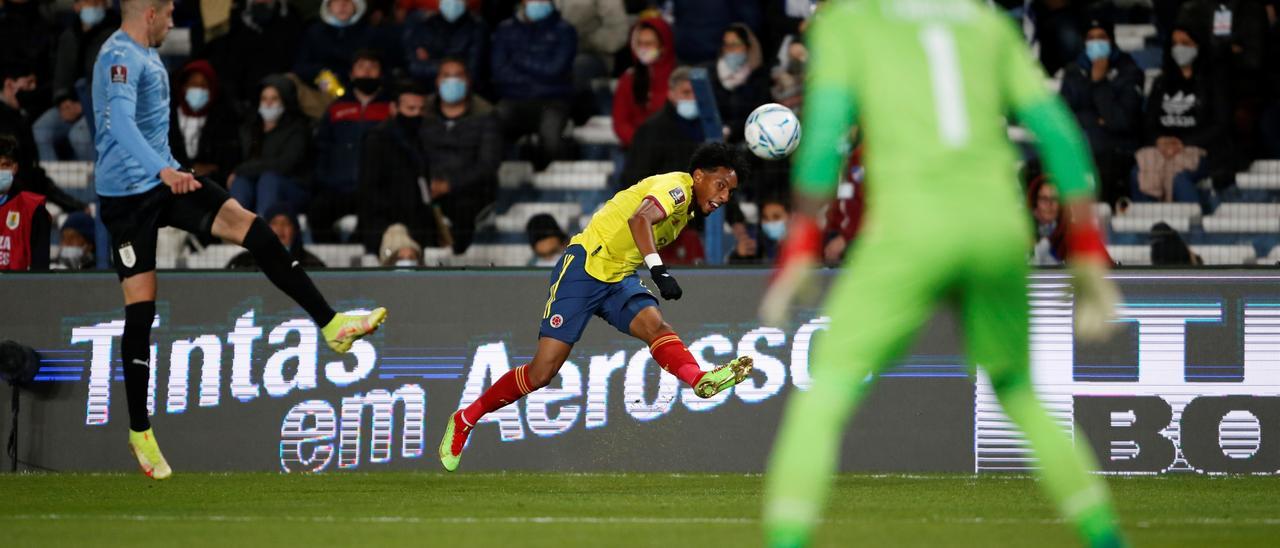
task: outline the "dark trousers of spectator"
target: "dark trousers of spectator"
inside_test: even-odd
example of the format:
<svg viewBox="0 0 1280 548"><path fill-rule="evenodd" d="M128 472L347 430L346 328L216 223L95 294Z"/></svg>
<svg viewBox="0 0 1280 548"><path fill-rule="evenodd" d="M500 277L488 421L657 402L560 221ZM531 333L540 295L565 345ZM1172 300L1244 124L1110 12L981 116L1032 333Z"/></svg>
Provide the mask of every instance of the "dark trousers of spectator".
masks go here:
<svg viewBox="0 0 1280 548"><path fill-rule="evenodd" d="M303 211L310 193L297 182L290 178L273 171L267 171L255 177L235 176L230 189L231 196L247 209L259 214L269 210L278 203L286 203L295 215Z"/></svg>
<svg viewBox="0 0 1280 548"><path fill-rule="evenodd" d="M356 215L359 203L357 194L353 192L344 192L332 189L325 189L320 191L313 197L307 210L308 226L312 233L313 241L317 243L342 243L342 238L334 225L342 218L347 215Z"/></svg>
<svg viewBox="0 0 1280 548"><path fill-rule="evenodd" d="M1098 197L1099 201L1112 205L1121 197L1129 197L1131 192L1129 177L1135 166L1134 149L1100 149L1096 148L1092 151L1097 166L1099 181Z"/></svg>
<svg viewBox="0 0 1280 548"><path fill-rule="evenodd" d="M1263 142L1263 148L1262 152L1264 156L1274 159L1280 159L1280 103L1275 103L1265 110L1259 121L1261 138Z"/></svg>
<svg viewBox="0 0 1280 548"><path fill-rule="evenodd" d="M454 192L437 198L436 203L440 208L441 212L449 219L452 239L452 247L454 254L462 254L469 248L475 237L477 217L483 210L494 202L494 195L490 192Z"/></svg>
<svg viewBox="0 0 1280 548"><path fill-rule="evenodd" d="M574 79L574 97L571 114L572 118L577 125L583 125L593 116L610 114L612 106L611 101L612 94L608 94L607 101L601 101L601 94L596 93L593 84L596 79L607 78L609 74L607 60L599 55L588 53L579 53L575 60L573 69Z"/></svg>
<svg viewBox="0 0 1280 548"><path fill-rule="evenodd" d="M507 142L512 144L522 136L533 134L538 135L539 145L535 151L532 160L536 169L543 170L552 160L562 157L566 142L563 135L569 112L569 106L564 101L552 99L530 99L526 100L504 100L499 103L497 110Z"/></svg>

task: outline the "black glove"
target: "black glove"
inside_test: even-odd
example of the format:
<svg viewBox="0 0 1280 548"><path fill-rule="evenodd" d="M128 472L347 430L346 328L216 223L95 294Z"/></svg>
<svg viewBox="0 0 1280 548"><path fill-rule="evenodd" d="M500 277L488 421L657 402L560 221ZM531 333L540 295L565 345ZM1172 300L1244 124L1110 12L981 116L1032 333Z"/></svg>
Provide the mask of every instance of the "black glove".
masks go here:
<svg viewBox="0 0 1280 548"><path fill-rule="evenodd" d="M669 274L666 265L659 265L650 268L651 277L654 283L658 286L661 296L667 300L677 300L681 298L683 292L676 280Z"/></svg>

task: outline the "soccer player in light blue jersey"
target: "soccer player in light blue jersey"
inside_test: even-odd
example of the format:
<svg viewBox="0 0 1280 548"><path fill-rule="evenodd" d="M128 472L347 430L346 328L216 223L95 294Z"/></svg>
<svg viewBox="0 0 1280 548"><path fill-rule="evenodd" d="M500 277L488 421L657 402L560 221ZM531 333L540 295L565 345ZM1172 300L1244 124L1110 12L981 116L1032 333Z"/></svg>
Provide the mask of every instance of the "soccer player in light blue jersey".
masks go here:
<svg viewBox="0 0 1280 548"><path fill-rule="evenodd" d="M104 43L94 65L92 89L96 127L95 144L97 152L95 179L101 218L111 236L111 256L122 285L125 302L125 323L121 346L130 422L129 446L145 475L164 480L172 473L155 440L146 409L150 371L150 330L155 314L157 229L170 225L199 235L212 236L246 247L268 278L305 309L321 329L329 347L342 354L357 340L379 328L387 312L381 307L366 315L336 314L303 270L292 259L265 222L233 200L223 188L181 170L168 144L170 84L157 49L172 28L173 0L122 0L122 27Z"/></svg>

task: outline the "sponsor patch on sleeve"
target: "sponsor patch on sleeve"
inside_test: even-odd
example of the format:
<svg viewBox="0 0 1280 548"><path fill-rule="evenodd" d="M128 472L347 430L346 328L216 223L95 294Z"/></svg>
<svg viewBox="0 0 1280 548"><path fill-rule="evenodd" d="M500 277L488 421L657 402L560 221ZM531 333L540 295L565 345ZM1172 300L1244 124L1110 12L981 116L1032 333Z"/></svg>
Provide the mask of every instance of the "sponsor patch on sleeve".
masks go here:
<svg viewBox="0 0 1280 548"><path fill-rule="evenodd" d="M128 73L127 67L124 65L112 65L110 68L110 83L116 83L123 84L127 83Z"/></svg>
<svg viewBox="0 0 1280 548"><path fill-rule="evenodd" d="M674 200L674 204L678 206L682 204L686 201L686 194L682 187L677 187L670 190L669 193L673 200Z"/></svg>

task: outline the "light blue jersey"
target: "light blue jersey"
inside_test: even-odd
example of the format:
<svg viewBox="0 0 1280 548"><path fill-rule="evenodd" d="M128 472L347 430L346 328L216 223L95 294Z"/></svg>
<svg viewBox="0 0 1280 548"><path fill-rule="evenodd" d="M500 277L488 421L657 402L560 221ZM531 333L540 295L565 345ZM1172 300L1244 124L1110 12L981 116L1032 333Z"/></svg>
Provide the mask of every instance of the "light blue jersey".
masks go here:
<svg viewBox="0 0 1280 548"><path fill-rule="evenodd" d="M117 30L104 44L98 54L93 71L92 94L96 128L95 143L97 154L95 181L97 195L114 197L141 194L160 184L159 172L166 167L180 167L171 152L168 141L170 108L170 89L167 72L156 49L141 46L122 30Z"/></svg>

